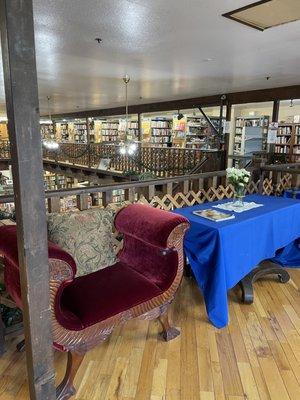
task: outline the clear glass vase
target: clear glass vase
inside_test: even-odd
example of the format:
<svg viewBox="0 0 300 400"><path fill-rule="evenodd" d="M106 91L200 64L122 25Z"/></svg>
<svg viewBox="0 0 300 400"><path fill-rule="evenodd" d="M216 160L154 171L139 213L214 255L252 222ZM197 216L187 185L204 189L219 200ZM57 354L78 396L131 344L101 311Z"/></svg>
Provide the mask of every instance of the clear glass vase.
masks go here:
<svg viewBox="0 0 300 400"><path fill-rule="evenodd" d="M239 186L234 188L235 192L234 194L233 205L236 207L242 207L244 206L245 188Z"/></svg>

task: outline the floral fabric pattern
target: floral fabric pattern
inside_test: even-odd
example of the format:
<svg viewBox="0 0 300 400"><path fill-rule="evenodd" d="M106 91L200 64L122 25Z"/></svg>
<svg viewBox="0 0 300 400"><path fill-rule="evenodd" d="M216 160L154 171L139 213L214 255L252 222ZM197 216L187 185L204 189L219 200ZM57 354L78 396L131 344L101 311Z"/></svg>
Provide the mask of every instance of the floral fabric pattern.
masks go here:
<svg viewBox="0 0 300 400"><path fill-rule="evenodd" d="M113 229L114 212L112 210L100 209L95 210L89 210L77 212L59 213L48 214L48 236L49 240L55 243L73 256L77 266L77 276L86 275L116 263L116 256L113 246L113 239L112 235Z"/></svg>

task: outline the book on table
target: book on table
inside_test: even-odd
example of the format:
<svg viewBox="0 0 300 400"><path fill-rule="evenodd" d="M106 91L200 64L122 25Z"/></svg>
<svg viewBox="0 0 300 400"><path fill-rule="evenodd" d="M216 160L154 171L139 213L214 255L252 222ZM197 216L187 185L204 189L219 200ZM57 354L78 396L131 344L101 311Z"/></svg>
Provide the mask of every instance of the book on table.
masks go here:
<svg viewBox="0 0 300 400"><path fill-rule="evenodd" d="M216 222L219 222L227 220L233 219L236 217L232 214L230 214L226 213L211 209L205 209L203 210L193 211L193 214Z"/></svg>

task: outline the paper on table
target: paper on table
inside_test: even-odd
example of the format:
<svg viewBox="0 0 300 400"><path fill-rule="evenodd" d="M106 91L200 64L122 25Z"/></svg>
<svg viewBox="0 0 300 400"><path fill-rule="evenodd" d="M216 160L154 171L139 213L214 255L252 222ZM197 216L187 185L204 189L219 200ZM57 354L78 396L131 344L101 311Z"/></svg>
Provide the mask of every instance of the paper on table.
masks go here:
<svg viewBox="0 0 300 400"><path fill-rule="evenodd" d="M244 202L243 206L235 206L233 202L227 202L229 203L225 203L213 206L215 208L216 208L229 211L233 211L237 213L239 213L263 206L263 204L259 204L254 202Z"/></svg>

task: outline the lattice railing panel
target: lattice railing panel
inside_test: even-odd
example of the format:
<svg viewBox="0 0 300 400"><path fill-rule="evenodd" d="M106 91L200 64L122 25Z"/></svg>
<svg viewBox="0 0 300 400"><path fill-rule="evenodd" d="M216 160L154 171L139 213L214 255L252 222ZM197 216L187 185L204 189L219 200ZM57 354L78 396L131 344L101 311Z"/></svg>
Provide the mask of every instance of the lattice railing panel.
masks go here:
<svg viewBox="0 0 300 400"><path fill-rule="evenodd" d="M206 202L212 202L225 199L229 199L234 197L234 190L232 185L225 186L221 185L216 188L211 187L207 189L201 189L197 192L193 191L186 192L188 193L179 192L174 195L167 194L159 196L160 195L155 195L152 199L148 200L142 194L137 201L154 207L169 211L179 208L187 207L205 203ZM274 184L272 179L265 178L262 187L264 195L281 195L284 190L291 188L291 175L285 175L280 180L280 181ZM245 193L248 194L252 194L259 193L260 181L255 182L251 181L246 188Z"/></svg>
<svg viewBox="0 0 300 400"><path fill-rule="evenodd" d="M181 208L185 207L192 206L206 202L211 202L220 200L225 199L233 198L234 194L234 188L230 185L225 187L221 185L216 188L201 189L197 192L191 191L184 193L180 192L174 195L167 194L162 196L155 195L151 200L147 200L144 196L139 197L139 202L150 205L154 207L170 211L177 208ZM251 183L247 189L246 193L258 193L258 184L253 184Z"/></svg>

